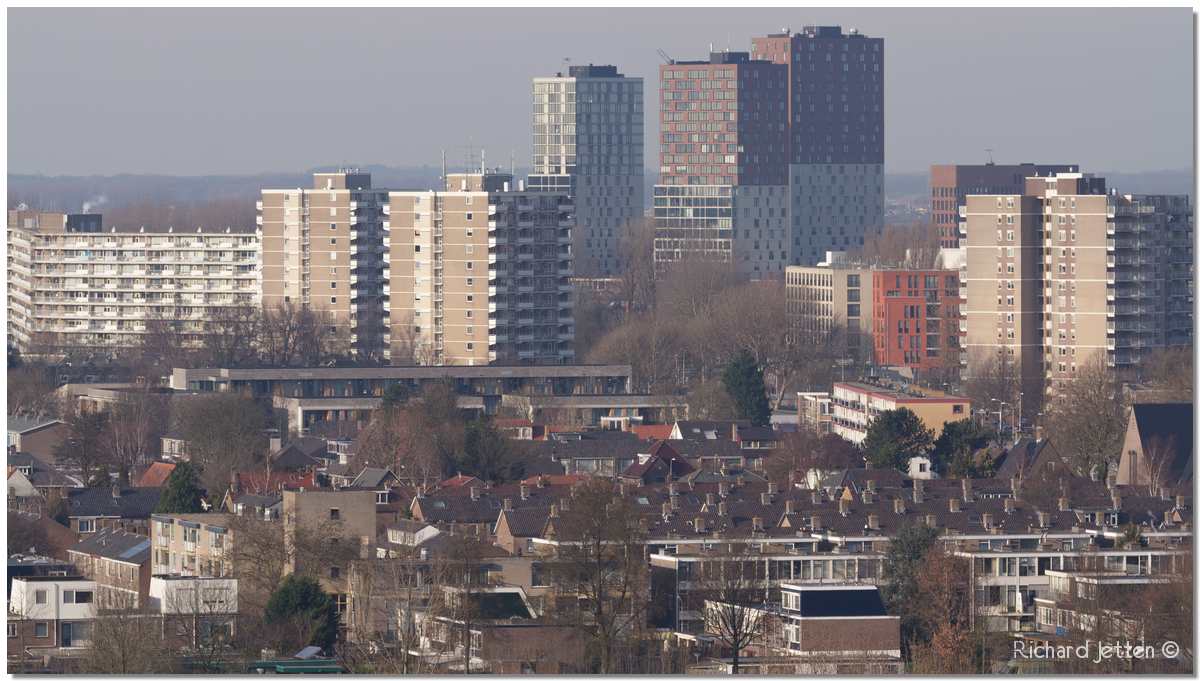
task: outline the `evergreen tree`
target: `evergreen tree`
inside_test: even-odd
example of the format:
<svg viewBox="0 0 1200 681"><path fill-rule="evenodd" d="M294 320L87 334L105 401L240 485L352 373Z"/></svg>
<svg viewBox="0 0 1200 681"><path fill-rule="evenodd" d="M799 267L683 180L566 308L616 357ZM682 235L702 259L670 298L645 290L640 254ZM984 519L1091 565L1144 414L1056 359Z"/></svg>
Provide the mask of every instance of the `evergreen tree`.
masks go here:
<svg viewBox="0 0 1200 681"><path fill-rule="evenodd" d="M872 421L863 444L864 453L874 466L881 468L892 467L907 474L909 461L912 457L926 455L934 445L932 433L915 413L905 408L882 412Z"/></svg>
<svg viewBox="0 0 1200 681"><path fill-rule="evenodd" d="M265 611L265 620L280 637L277 643L284 649L311 645L321 647L327 654L332 652L338 633L338 615L334 599L323 591L318 582L311 576L289 574L268 599Z"/></svg>
<svg viewBox="0 0 1200 681"><path fill-rule="evenodd" d="M728 395L733 401L739 418L750 420L755 426L764 426L770 422L770 406L761 369L748 351L742 350L726 367L722 376L722 382Z"/></svg>
<svg viewBox="0 0 1200 681"><path fill-rule="evenodd" d="M161 495L159 503L155 510L156 513L194 513L203 511L202 501L204 494L199 485L199 475L194 465L189 462L179 462L166 480L166 487Z"/></svg>
<svg viewBox="0 0 1200 681"><path fill-rule="evenodd" d="M516 459L510 441L492 425L490 421L473 421L466 424L463 452L458 461L458 469L460 473L477 477L483 480L497 483L523 479L524 475L524 464Z"/></svg>
<svg viewBox="0 0 1200 681"><path fill-rule="evenodd" d="M991 459L975 464L974 452L986 446L993 436L992 432L969 419L945 423L933 447L932 458L934 469L941 475L949 474L956 477L983 477L991 473Z"/></svg>

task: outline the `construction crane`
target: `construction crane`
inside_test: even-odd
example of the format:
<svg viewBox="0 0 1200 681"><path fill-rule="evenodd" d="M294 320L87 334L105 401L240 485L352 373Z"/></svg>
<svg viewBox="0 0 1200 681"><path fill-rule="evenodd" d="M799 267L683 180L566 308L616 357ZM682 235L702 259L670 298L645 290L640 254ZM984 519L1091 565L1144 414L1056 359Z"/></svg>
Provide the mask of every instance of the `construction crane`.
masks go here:
<svg viewBox="0 0 1200 681"><path fill-rule="evenodd" d="M994 160L992 155L993 149L989 148L985 149L988 155L988 160L987 165L995 165Z"/></svg>
<svg viewBox="0 0 1200 681"><path fill-rule="evenodd" d="M658 54L665 64L672 65L676 62L661 48L656 50Z"/></svg>

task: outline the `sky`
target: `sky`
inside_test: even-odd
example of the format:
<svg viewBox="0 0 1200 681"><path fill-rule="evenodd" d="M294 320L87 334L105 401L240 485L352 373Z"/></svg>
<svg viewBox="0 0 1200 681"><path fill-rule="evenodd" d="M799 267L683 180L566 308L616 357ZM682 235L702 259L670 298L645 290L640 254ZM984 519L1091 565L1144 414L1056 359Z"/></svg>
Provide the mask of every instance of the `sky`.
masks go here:
<svg viewBox="0 0 1200 681"><path fill-rule="evenodd" d="M9 9L8 14L8 164L10 173L70 174L246 174L299 171L323 165L438 165L444 149L451 165L465 160L468 148L486 149L489 165L530 164L532 77L561 71L564 63L609 63L646 80L646 167L656 167L658 49L677 59L703 58L710 47L749 50L751 36L814 24L837 24L885 39L886 166L889 172L924 172L931 163L982 163L991 149L996 162L1079 163L1086 170L1191 169L1193 157L1193 19L1190 8L1160 9L632 9Z"/></svg>

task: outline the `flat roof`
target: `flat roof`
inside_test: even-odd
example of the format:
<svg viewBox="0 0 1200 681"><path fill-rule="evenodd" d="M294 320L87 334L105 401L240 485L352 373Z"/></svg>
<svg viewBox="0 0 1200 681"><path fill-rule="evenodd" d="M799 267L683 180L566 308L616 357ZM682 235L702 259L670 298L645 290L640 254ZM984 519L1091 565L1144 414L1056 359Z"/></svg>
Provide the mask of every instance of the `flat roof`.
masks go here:
<svg viewBox="0 0 1200 681"><path fill-rule="evenodd" d="M632 375L632 365L534 365L530 366L427 366L376 367L253 368L249 369L227 368L176 368L173 372L190 380L215 379L235 380L366 379L411 378L505 378L617 376L624 377Z"/></svg>
<svg viewBox="0 0 1200 681"><path fill-rule="evenodd" d="M946 394L913 386L911 391L859 382L838 382L833 385L835 390L839 387L856 392L892 399L897 402L959 403L970 402L969 398Z"/></svg>

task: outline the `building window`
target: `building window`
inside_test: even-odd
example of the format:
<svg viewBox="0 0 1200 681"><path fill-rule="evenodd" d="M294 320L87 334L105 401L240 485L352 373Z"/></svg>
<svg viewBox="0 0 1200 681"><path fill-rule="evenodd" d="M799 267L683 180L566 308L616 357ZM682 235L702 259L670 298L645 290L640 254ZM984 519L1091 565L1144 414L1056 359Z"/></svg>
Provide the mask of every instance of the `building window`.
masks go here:
<svg viewBox="0 0 1200 681"><path fill-rule="evenodd" d="M47 638L49 634L48 631L48 624L44 622L37 622L34 626L34 636L38 638Z"/></svg>
<svg viewBox="0 0 1200 681"><path fill-rule="evenodd" d="M12 638L16 636L16 624L11 622L7 624L8 630L8 638Z"/></svg>
<svg viewBox="0 0 1200 681"><path fill-rule="evenodd" d="M47 603L47 591L40 589L35 591L35 604L42 605Z"/></svg>
<svg viewBox="0 0 1200 681"><path fill-rule="evenodd" d="M384 504L388 503L389 492L385 491L376 491L376 504Z"/></svg>
<svg viewBox="0 0 1200 681"><path fill-rule="evenodd" d="M63 592L63 604L85 604L93 602L93 594L89 591L79 591L67 590Z"/></svg>
<svg viewBox="0 0 1200 681"><path fill-rule="evenodd" d="M95 519L80 519L78 522L78 532L83 533L91 533L95 532Z"/></svg>
<svg viewBox="0 0 1200 681"><path fill-rule="evenodd" d="M340 576L340 568L335 566L329 568L330 579L338 579Z"/></svg>
<svg viewBox="0 0 1200 681"><path fill-rule="evenodd" d="M340 520L340 509L336 508L329 509L329 518L332 520Z"/></svg>

